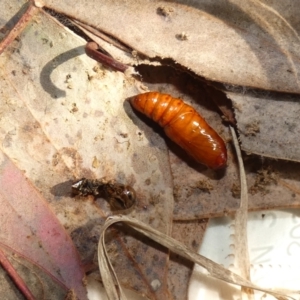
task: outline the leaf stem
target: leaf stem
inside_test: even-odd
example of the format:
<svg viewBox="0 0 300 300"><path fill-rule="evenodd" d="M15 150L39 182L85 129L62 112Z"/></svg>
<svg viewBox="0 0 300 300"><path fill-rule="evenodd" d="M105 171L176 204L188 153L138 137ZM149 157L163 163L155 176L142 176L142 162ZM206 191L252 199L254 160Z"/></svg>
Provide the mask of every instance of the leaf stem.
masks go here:
<svg viewBox="0 0 300 300"><path fill-rule="evenodd" d="M103 64L116 70L121 72L125 72L128 67L128 66L125 65L119 62L113 58L106 55L98 51L99 46L94 42L90 42L86 44L85 50L86 54L93 59Z"/></svg>
<svg viewBox="0 0 300 300"><path fill-rule="evenodd" d="M28 288L26 284L19 274L18 274L16 270L11 263L7 258L4 252L0 249L0 263L2 266L6 271L13 281L17 287L21 292L27 300L34 300L36 299L29 289Z"/></svg>
<svg viewBox="0 0 300 300"><path fill-rule="evenodd" d="M34 15L39 11L39 9L31 0L27 9L20 19L18 21L14 26L12 30L7 34L1 42L0 45L0 56L8 46L15 40L17 36L21 34L21 33L27 25L31 20Z"/></svg>

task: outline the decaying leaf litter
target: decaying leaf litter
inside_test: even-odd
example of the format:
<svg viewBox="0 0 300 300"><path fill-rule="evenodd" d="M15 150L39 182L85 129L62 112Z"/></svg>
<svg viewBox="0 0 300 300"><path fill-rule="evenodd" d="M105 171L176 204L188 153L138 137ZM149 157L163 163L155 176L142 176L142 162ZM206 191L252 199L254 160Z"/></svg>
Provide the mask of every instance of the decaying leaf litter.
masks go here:
<svg viewBox="0 0 300 300"><path fill-rule="evenodd" d="M42 194L47 199L61 222L65 226L77 245L82 260L86 263L93 261L101 224L110 213L109 205L101 198L94 203L93 197L86 200L71 198L70 189L72 180L83 177L115 179L121 182L138 187L149 181L148 187L150 198L143 197L144 188L135 188L140 200L133 213L138 218L138 211L144 215L139 217L167 234L170 228L173 207L168 199L172 199L171 180L166 156L161 154L161 150L167 148L162 143L158 135L152 139L153 145L162 144L159 148L147 146L147 141L140 134L142 129L134 126L126 111L134 117L129 105L124 109L123 103L125 98L137 92L121 73L109 72L97 66L96 62L83 55L84 44L82 40L63 28L41 11L21 36L20 43L15 44L18 50L10 49L1 56L1 71L3 80L10 88L2 98L1 138L3 142L1 148ZM128 282L130 287L136 284L138 290L152 298L161 298L166 288L162 286L155 296L148 283L154 277L163 284L167 267L166 263L167 255L163 252L147 246L147 256L142 244L133 237L128 236L124 237L112 230L111 253L115 253L115 258L121 269L126 270L123 281L125 285L129 279L136 278L134 283ZM140 155L133 148L133 143L140 143ZM160 263L150 268L153 256ZM100 163L98 167L91 167L96 157ZM122 152L133 159L125 161ZM143 266L138 264L143 259L147 274ZM111 103L118 103L118 107L113 107ZM39 55L39 51L46 52L43 56ZM115 149L110 159L111 149ZM149 179L149 170L152 175ZM150 262L145 261L151 257Z"/></svg>
<svg viewBox="0 0 300 300"><path fill-rule="evenodd" d="M203 182L206 180L202 180L202 181L197 182L195 186L199 188L200 186L200 191L204 190L206 193L211 190L211 186L210 182ZM70 153L69 149L64 149L64 152L61 154L66 157L67 159L70 155L74 161L74 158L76 158L77 154L78 153ZM297 186L293 186L293 181L291 185L291 182L284 186L290 186L294 187L294 192L293 192L295 198L295 194L297 198L297 193L295 193L295 189L296 190L297 190ZM60 155L55 155L55 163L60 160ZM66 81L68 89L69 88L73 86L71 85L69 80L69 82L67 82ZM226 209L219 209L219 212L221 212L221 214L225 211L226 213ZM72 104L70 109L74 114L74 110L71 108L75 106ZM75 165L73 161L73 164L70 164L69 167L71 167L74 165ZM293 205L297 205L297 203L293 201ZM87 172L87 175L91 175L91 173ZM49 44L51 48L51 41ZM140 126L143 126L141 122ZM91 168L85 168L88 170ZM199 217L201 217L197 215L197 219ZM185 218L187 219L191 218L189 217ZM46 38L44 41L45 41L48 39ZM69 75L68 78L65 80L69 79ZM150 132L152 132L151 129Z"/></svg>

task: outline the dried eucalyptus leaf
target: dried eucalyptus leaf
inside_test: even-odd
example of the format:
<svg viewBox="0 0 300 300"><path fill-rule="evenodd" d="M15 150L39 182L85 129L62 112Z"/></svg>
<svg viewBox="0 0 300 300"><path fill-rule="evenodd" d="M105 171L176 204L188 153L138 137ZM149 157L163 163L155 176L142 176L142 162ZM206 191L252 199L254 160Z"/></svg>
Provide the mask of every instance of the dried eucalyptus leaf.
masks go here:
<svg viewBox="0 0 300 300"><path fill-rule="evenodd" d="M69 1L47 0L44 5L91 25L117 39L138 52L155 59L170 58L175 62L191 70L198 75L210 80L237 85L254 87L269 90L296 92L300 92L298 79L299 73L299 25L296 21L297 13L300 8L300 3L291 0L286 3L277 0L266 3L245 0L241 1L178 1L174 2L154 1L148 2L131 0L124 2L107 1L104 3L96 0L87 2L76 3Z"/></svg>
<svg viewBox="0 0 300 300"><path fill-rule="evenodd" d="M48 201L61 222L65 226L72 237L83 260L88 263L92 262L96 248L95 243L99 234L99 229L108 215L113 214L105 199L81 198L71 198L72 180L83 177L94 178L104 178L133 186L136 190L138 199L137 204L129 214L170 235L173 209L172 183L165 144L157 134L152 134L151 143L146 139L148 129L132 110L126 98L138 93L136 81L121 73L103 68L84 54L85 41L60 24L42 10L31 21L19 37L0 57L1 96L0 148L26 176ZM151 282L141 266L137 271L135 260L143 256L147 248L147 259L157 258L161 263L151 269L163 283L167 270L168 255L145 244L145 248L139 247L143 244L134 237L125 237L116 234L110 245L110 249L118 250L115 258L124 274L122 282L132 288L138 286L141 293L164 293L167 288L166 282L159 291L151 291ZM145 274L142 287L133 281L128 272L128 264L133 264L132 273L140 272ZM1 24L12 17L7 9L5 14L1 11ZM140 191L146 191L151 197L146 199ZM10 1L5 7L20 5ZM140 250L130 252L127 248Z"/></svg>

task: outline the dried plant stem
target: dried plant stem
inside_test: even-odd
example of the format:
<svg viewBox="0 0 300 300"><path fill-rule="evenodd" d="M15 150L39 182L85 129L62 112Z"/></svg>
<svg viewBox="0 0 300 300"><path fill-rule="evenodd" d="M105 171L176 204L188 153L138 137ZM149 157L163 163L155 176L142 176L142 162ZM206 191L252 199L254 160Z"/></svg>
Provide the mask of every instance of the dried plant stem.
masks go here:
<svg viewBox="0 0 300 300"><path fill-rule="evenodd" d="M109 300L126 299L110 261L106 250L105 241L105 232L107 228L115 223L124 222L139 232L153 240L169 249L173 252L202 266L209 272L211 276L229 283L240 285L241 287L248 288L268 293L276 297L281 297L281 299L295 299L283 293L272 290L262 288L253 284L249 281L234 273L228 270L211 260L201 255L196 253L181 243L149 226L138 220L121 215L122 216L112 216L107 219L102 229L98 246L98 256L99 266L104 286L106 290Z"/></svg>
<svg viewBox="0 0 300 300"><path fill-rule="evenodd" d="M0 249L0 263L2 266L6 271L17 287L27 300L35 300L36 298L34 296L28 288L26 284L23 280L10 262L7 258L4 252Z"/></svg>
<svg viewBox="0 0 300 300"><path fill-rule="evenodd" d="M0 56L4 51L15 39L24 29L31 20L34 15L39 11L39 8L34 5L30 0L28 7L26 11L18 21L15 25L13 29L9 32L1 42L0 45Z"/></svg>
<svg viewBox="0 0 300 300"><path fill-rule="evenodd" d="M231 133L238 160L239 169L240 175L241 193L240 198L241 198L239 210L238 208L235 215L235 253L235 262L239 271L241 276L246 279L250 281L250 262L248 250L247 228L248 220L248 193L246 177L240 148L236 134L234 128L230 126ZM242 289L242 291L248 299L252 299L253 291Z"/></svg>
<svg viewBox="0 0 300 300"><path fill-rule="evenodd" d="M99 46L94 42L90 42L86 44L85 50L86 54L93 59L103 64L116 70L121 72L125 72L128 67L128 66L125 65L119 62L113 58L98 51Z"/></svg>
<svg viewBox="0 0 300 300"><path fill-rule="evenodd" d="M94 28L93 27L83 23L78 20L74 19L70 19L71 22L86 33L87 32L89 32L105 41L110 44L115 46L117 48L129 53L131 52L131 49L128 48L123 45L107 35Z"/></svg>

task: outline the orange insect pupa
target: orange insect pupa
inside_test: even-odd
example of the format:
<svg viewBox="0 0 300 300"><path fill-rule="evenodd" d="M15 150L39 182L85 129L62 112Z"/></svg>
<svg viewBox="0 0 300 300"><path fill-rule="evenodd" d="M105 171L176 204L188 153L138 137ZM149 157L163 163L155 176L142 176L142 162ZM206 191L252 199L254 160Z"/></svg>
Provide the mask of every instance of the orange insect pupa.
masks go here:
<svg viewBox="0 0 300 300"><path fill-rule="evenodd" d="M149 92L131 97L130 102L133 107L155 121L164 128L166 135L180 146L197 161L213 169L218 169L226 166L227 158L227 152L225 144L221 137L213 130L201 116L197 113L195 109L181 100L173 97L167 94L162 94L158 92Z"/></svg>

